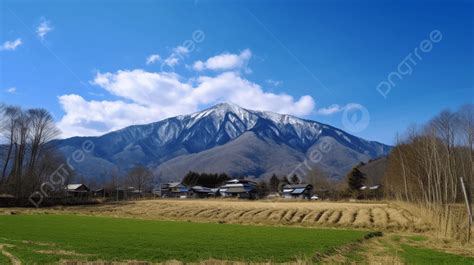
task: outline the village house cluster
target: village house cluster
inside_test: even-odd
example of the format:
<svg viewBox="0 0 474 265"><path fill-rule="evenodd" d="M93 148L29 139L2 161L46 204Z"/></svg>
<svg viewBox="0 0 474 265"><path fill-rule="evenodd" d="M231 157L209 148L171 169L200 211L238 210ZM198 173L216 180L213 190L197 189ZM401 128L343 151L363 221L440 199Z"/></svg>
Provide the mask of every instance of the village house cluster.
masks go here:
<svg viewBox="0 0 474 265"><path fill-rule="evenodd" d="M212 188L201 186L188 186L180 182L163 183L156 189L152 190L152 195L156 197L167 198L214 198L218 197L227 198L252 199L261 199L258 190L258 184L252 180L242 179L234 179L226 181L221 187L216 188ZM83 199L91 197L112 197L118 200L144 196L145 195L142 191L138 190L133 187L123 188L118 188L111 193L102 188L91 190L84 184L68 184L65 189L68 197ZM313 186L309 184L288 184L283 186L279 196L286 199L314 199L318 197L313 194Z"/></svg>

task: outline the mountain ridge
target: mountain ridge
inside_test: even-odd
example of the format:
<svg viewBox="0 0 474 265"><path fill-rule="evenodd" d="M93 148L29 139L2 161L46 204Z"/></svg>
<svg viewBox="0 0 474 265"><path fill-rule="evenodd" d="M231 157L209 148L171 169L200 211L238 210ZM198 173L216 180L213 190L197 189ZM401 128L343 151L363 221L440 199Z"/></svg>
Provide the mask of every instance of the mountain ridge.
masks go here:
<svg viewBox="0 0 474 265"><path fill-rule="evenodd" d="M248 175L244 165L239 169L238 163L239 159L232 161L227 161L223 158L219 157L219 153L225 153L231 157L238 157L244 160L250 156L239 147L230 143L245 134L252 133L250 137L254 143L262 146L259 150L264 150L263 146L279 153L284 157L276 159L280 163L286 159L295 163L302 162L310 149L322 139L331 139L339 148L346 149L343 160L333 156L323 167L342 173L339 169L329 165L349 159L342 164L348 164L342 168L350 167L361 161L375 158L388 153L391 147L375 141L368 141L349 134L335 127L310 120L303 119L290 115L271 112L249 110L230 103L221 103L204 110L187 115L172 117L157 122L140 125L133 125L96 137L74 137L57 141L58 147L64 154L69 155L84 141L88 140L94 143L95 149L91 152L86 154L85 160L78 164L77 174L88 179L92 178L100 182L107 181L107 176L114 167L123 173L130 169L133 165L140 164L147 166L155 170L156 174L165 180L178 178L186 170L196 169L195 159L204 163L213 164L218 160L222 167L217 166L197 167L220 172L226 172L225 164L236 163L234 174ZM274 166L271 158L265 157L261 165L252 165L260 169L254 172L261 173L256 177L263 176L268 172L279 173L285 173L271 170ZM182 168L178 172L164 172L166 167L172 166ZM207 154L220 159L214 160L204 159ZM239 140L240 145L248 145L245 141ZM236 153L238 148L244 154ZM281 149L289 151L281 153ZM224 146L230 149L224 151ZM346 158L347 154L353 158Z"/></svg>

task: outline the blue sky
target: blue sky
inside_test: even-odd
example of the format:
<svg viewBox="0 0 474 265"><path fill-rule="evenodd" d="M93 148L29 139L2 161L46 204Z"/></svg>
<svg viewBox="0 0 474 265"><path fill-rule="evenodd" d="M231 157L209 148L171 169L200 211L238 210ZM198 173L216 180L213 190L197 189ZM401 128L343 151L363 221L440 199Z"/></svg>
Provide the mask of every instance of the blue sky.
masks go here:
<svg viewBox="0 0 474 265"><path fill-rule="evenodd" d="M234 102L244 107L286 113L330 124L367 139L393 144L397 132L403 132L409 124L425 122L444 108L456 109L464 104L473 102L474 46L473 2L467 1L273 1L228 1L224 3L215 1L37 1L2 1L0 12L0 101L25 107L44 107L52 112L65 137L75 135L97 135L132 124L156 121L167 117L196 111L222 101ZM361 127L352 127L343 120L357 112L361 105L371 117L358 114L367 122ZM391 89L384 97L376 88L383 82L392 80ZM387 85L379 87L386 93Z"/></svg>

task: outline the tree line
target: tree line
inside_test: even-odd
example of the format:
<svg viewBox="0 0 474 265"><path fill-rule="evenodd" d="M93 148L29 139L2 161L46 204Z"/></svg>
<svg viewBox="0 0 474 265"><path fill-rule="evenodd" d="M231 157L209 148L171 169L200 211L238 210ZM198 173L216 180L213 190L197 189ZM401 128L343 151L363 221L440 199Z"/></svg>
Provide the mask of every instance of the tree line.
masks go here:
<svg viewBox="0 0 474 265"><path fill-rule="evenodd" d="M182 181L183 184L191 187L194 186L201 186L211 188L215 188L219 187L225 182L231 179L231 177L225 173L219 173L221 174L213 173L198 173L193 171L189 171L184 177Z"/></svg>
<svg viewBox="0 0 474 265"><path fill-rule="evenodd" d="M399 138L397 144L390 154L388 167L385 174L385 192L387 197L422 205L438 213L439 221L447 224L452 216L452 205L462 205L465 199L462 188L461 177L467 189L467 200L472 206L472 198L474 179L474 165L473 161L474 147L474 105L470 104L462 107L456 111L444 110L422 126L411 126L403 137Z"/></svg>
<svg viewBox="0 0 474 265"><path fill-rule="evenodd" d="M57 137L60 133L54 122L53 118L47 110L43 109L23 109L19 107L4 104L0 106L0 137L1 135L0 154L1 171L0 180L0 194L4 193L12 195L18 198L24 198L30 196L31 193L39 189L40 185L64 162L63 156L58 153L55 146L49 142Z"/></svg>

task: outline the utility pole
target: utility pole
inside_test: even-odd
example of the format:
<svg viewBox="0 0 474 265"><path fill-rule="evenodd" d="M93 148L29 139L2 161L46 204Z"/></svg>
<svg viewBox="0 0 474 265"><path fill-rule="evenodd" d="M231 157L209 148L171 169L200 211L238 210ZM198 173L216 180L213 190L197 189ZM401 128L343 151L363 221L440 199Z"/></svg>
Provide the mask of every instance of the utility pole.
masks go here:
<svg viewBox="0 0 474 265"><path fill-rule="evenodd" d="M463 178L461 177L460 176L460 180L465 201L468 217L468 225L467 238L467 242L471 241L470 240L471 232L471 228L473 220L470 202L471 201L468 197L466 189Z"/></svg>

